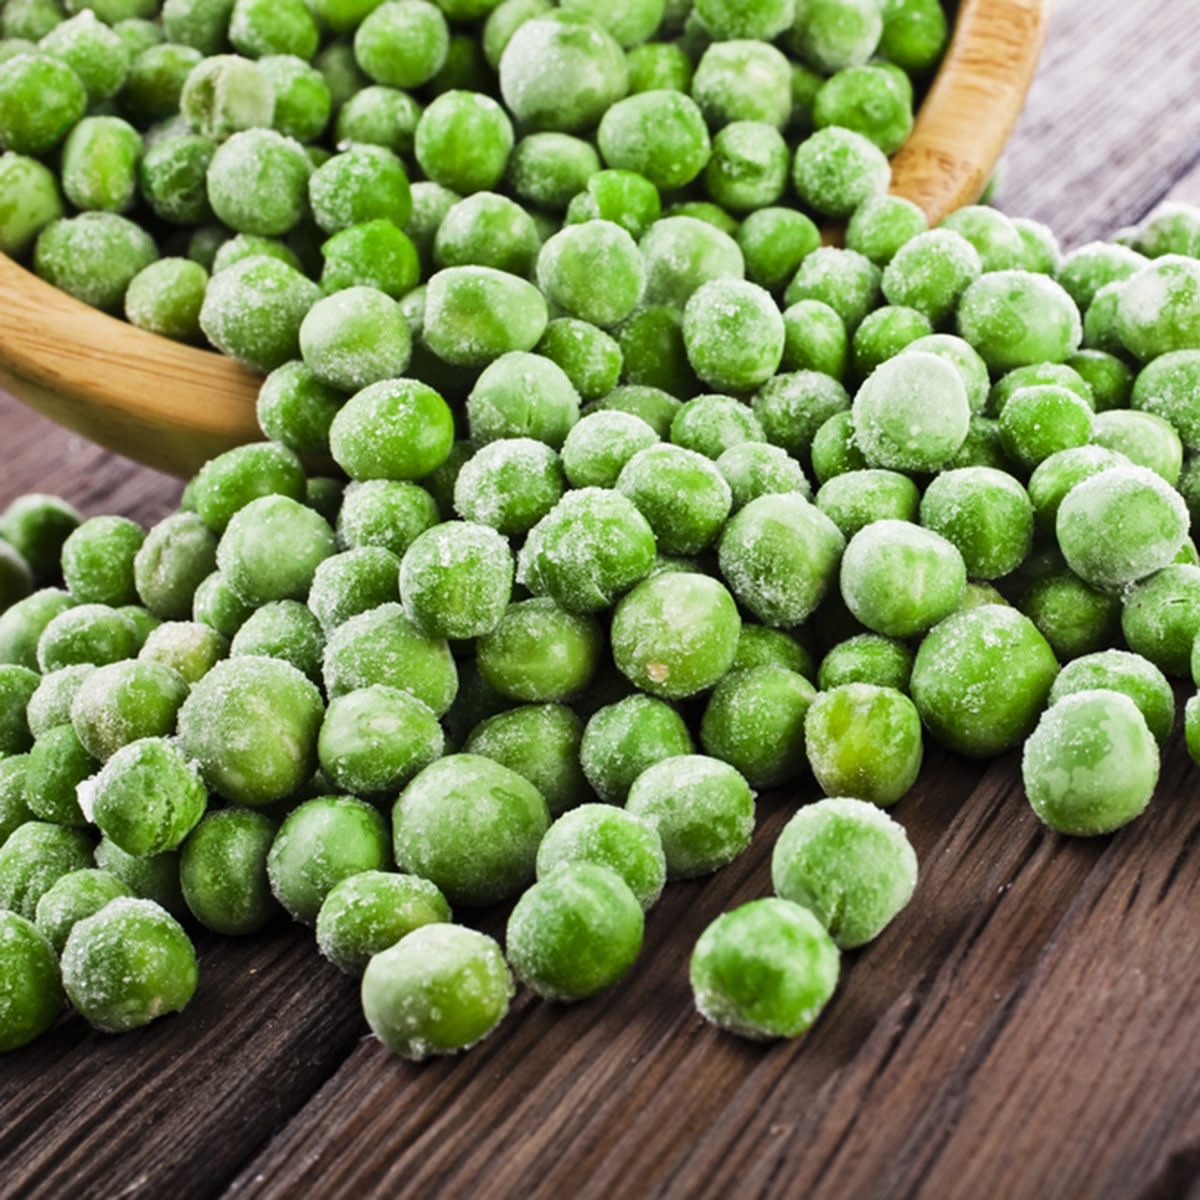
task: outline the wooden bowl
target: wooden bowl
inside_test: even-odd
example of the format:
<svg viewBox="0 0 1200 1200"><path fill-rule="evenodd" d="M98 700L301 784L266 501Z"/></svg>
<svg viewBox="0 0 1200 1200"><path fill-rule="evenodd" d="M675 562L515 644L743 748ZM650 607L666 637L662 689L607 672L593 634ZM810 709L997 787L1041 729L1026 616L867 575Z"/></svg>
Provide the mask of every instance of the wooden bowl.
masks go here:
<svg viewBox="0 0 1200 1200"><path fill-rule="evenodd" d="M0 254L0 386L57 422L116 452L173 474L187 477L215 453L261 437L254 410L260 376L224 356L160 338L91 308L56 289ZM1044 37L1048 0L962 0L950 46L906 144L893 160L893 191L921 205L932 223L979 196L1003 150L1031 83Z"/></svg>

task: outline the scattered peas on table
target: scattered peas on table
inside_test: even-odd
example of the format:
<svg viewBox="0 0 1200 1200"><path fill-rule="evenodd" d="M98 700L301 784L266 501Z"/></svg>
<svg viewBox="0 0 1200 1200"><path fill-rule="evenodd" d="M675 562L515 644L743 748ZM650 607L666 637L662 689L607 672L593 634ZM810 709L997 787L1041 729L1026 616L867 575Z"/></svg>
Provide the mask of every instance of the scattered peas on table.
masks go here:
<svg viewBox="0 0 1200 1200"><path fill-rule="evenodd" d="M756 1040L804 1034L836 991L841 957L881 936L918 887L917 857L899 818L929 743L977 759L1017 750L1032 812L1059 835L1108 835L1146 810L1176 718L1173 678L1200 682L1200 561L1188 531L1200 508L1200 209L1166 204L1137 228L1064 254L1048 227L973 204L931 229L919 207L888 192L890 171L951 32L937 0L89 0L3 0L0 15L0 249L74 297L166 338L214 348L265 374L256 409L265 440L213 458L187 487L178 511L148 530L119 515L87 518L53 496L20 496L0 516L0 1051L38 1038L69 1005L98 1031L126 1032L188 1005L199 975L188 927L248 938L288 918L313 927L321 954L361 982L365 1019L384 1046L412 1061L469 1048L501 1023L520 983L549 1002L579 1002L616 984L634 966L664 887L722 869L752 842L758 792L817 784L826 795L786 822L770 861L774 893L719 916L696 942L689 973L698 1011L718 1026ZM455 920L512 901L504 944ZM1187 747L1200 762L1200 696L1184 710ZM829 222L844 222L844 246L821 245Z"/></svg>

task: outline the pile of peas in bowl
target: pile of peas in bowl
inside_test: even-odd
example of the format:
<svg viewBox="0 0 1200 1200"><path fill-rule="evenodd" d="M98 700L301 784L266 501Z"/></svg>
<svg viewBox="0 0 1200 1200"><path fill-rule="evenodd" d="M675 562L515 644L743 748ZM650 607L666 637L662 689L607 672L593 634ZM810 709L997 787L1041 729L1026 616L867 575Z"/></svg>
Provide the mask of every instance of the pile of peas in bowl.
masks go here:
<svg viewBox="0 0 1200 1200"><path fill-rule="evenodd" d="M22 496L0 515L0 963L18 985L0 997L0 1049L26 1044L58 1019L65 1003L99 1030L125 1031L188 1005L198 974L188 926L251 937L287 917L311 927L323 956L361 979L363 1014L380 1041L410 1060L467 1049L499 1026L519 983L552 1002L581 1001L617 983L640 957L645 919L669 882L707 876L741 856L755 832L757 792L818 784L826 798L798 809L773 848L771 895L720 916L696 943L690 977L700 1013L748 1038L795 1037L810 1028L836 989L843 954L878 937L914 894L918 861L892 809L918 780L927 741L979 759L1019 748L1030 806L1051 831L1085 837L1122 828L1150 803L1175 712L1170 680L1200 669L1200 566L1188 532L1200 495L1200 212L1176 205L1116 238L1063 253L1047 227L972 205L930 230L921 211L888 193L889 159L911 121L911 88L935 65L947 32L940 7L922 0L698 0L695 5L534 0L354 3L168 0L161 13L113 0L63 20L52 0L8 0L0 19L0 239L59 287L160 333L200 340L267 372L257 402L264 440L212 459L187 486L178 511L148 530L118 515L88 518L51 496ZM503 945L455 919L513 901ZM846 221L844 248L822 247L813 217ZM1185 715L1192 752L1200 756L1200 703Z"/></svg>
<svg viewBox="0 0 1200 1200"><path fill-rule="evenodd" d="M215 348L266 372L296 356L302 318L322 297L366 287L343 302L389 341L391 366L405 367L421 335L426 283L445 270L476 266L534 280L541 246L561 230L606 221L570 245L558 274L569 275L587 254L628 255L647 237L653 257L690 256L708 273L733 270L769 288L782 288L820 240L813 220L844 220L866 194L887 188L888 159L909 136L915 107L948 42L948 20L939 0L737 0L440 0L69 0L5 0L0 20L0 248L76 298L163 336ZM647 307L680 308L671 279L659 279L646 294ZM612 324L632 315L614 281L601 315ZM487 304L508 304L507 279L486 290ZM637 277L623 283L641 299Z"/></svg>

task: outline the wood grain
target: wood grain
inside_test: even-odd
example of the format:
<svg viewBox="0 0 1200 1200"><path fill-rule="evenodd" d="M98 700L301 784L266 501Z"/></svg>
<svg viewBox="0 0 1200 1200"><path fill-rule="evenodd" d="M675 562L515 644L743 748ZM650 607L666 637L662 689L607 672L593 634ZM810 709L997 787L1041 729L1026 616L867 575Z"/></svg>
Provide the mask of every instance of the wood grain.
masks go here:
<svg viewBox="0 0 1200 1200"><path fill-rule="evenodd" d="M0 386L66 427L131 458L180 476L189 476L216 453L260 436L254 411L260 376L222 356L158 337L80 303L0 254ZM955 35L907 144L894 161L892 190L921 204L934 222L980 194L1009 136L1036 66L1044 32L1046 0L962 0Z"/></svg>
<svg viewBox="0 0 1200 1200"><path fill-rule="evenodd" d="M125 1039L100 1039L72 1022L0 1067L0 1196L152 1197L587 1196L922 1198L933 1200L1168 1200L1200 1194L1200 822L1196 776L1176 736L1166 754L1161 792L1145 818L1112 838L1073 842L1044 832L1024 802L1013 756L980 767L933 752L918 787L894 811L913 837L923 872L914 903L876 944L848 957L836 999L806 1040L762 1048L716 1034L692 1013L685 964L696 935L715 913L767 889L770 845L795 804L816 795L810 785L765 801L752 850L714 879L672 887L649 921L646 952L629 980L599 1000L564 1010L522 996L500 1033L464 1059L410 1068L366 1040L353 989L317 957L309 935L299 929L249 943L201 942L202 989L190 1011ZM1057 0L1043 68L1015 140L1002 201L1010 211L1049 219L1070 245L1139 217L1165 195L1200 203L1200 105L1194 0ZM102 452L0 397L0 502L30 487L63 492L88 512L123 511L151 521L175 503L179 485Z"/></svg>

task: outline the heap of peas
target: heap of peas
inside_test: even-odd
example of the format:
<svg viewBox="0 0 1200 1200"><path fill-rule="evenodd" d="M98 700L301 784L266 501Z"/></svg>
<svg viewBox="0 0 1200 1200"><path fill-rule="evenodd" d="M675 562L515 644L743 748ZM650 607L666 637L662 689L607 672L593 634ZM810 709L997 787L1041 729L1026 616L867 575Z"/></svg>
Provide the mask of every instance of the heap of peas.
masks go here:
<svg viewBox="0 0 1200 1200"><path fill-rule="evenodd" d="M944 37L932 4L869 0L698 0L679 40L645 41L683 13L652 4L470 2L269 6L167 1L162 27L207 40L186 70L178 122L155 145L206 145L199 196L237 233L196 295L199 324L219 347L269 370L258 400L265 441L214 458L187 487L178 511L150 529L27 495L0 516L0 1050L27 1043L57 1019L64 999L97 1029L124 1031L186 1006L197 978L186 922L244 937L287 915L312 927L323 955L361 980L365 1018L388 1047L412 1060L468 1048L498 1026L519 981L550 1001L580 1001L616 983L639 957L645 917L669 881L706 876L742 854L755 831L755 791L816 781L828 798L798 810L773 849L773 895L721 916L698 940L690 970L698 1010L745 1037L792 1037L808 1029L836 988L841 954L876 938L913 895L918 863L903 828L887 813L918 779L926 739L975 758L1024 747L1022 770L1031 807L1052 831L1090 837L1120 829L1149 804L1176 709L1169 676L1200 675L1200 567L1188 527L1200 501L1200 210L1174 205L1117 238L1062 254L1050 229L974 205L929 230L919 209L887 194L879 105L862 98L895 68L845 62L847 32L865 63L880 46L893 64ZM339 34L320 53L377 83L342 93L338 153L318 164L290 149L263 63L321 42L321 22ZM111 263L133 265L122 217L89 213L45 226L34 259L130 298ZM817 131L792 150L773 138L805 107L804 74L788 65L788 103L769 110L773 40L831 75L811 105ZM0 229L37 225L53 175L13 154L0 169L40 183L0 211ZM809 217L779 201L789 177L794 193L818 214L847 218L846 248L821 247ZM514 900L504 947L452 917ZM325 236L316 284L299 269L294 232L310 218ZM501 101L460 85L480 53L498 62ZM8 0L2 19L35 21L48 0ZM710 198L661 207L702 172ZM1200 757L1200 699L1186 711L1189 748ZM407 111L412 144L379 145L360 131L395 137ZM24 119L26 107L5 105L0 65L0 127ZM25 80L55 56L16 54ZM306 472L310 455L332 458L338 475ZM405 88L438 92L422 112ZM410 185L410 150L427 179Z"/></svg>

